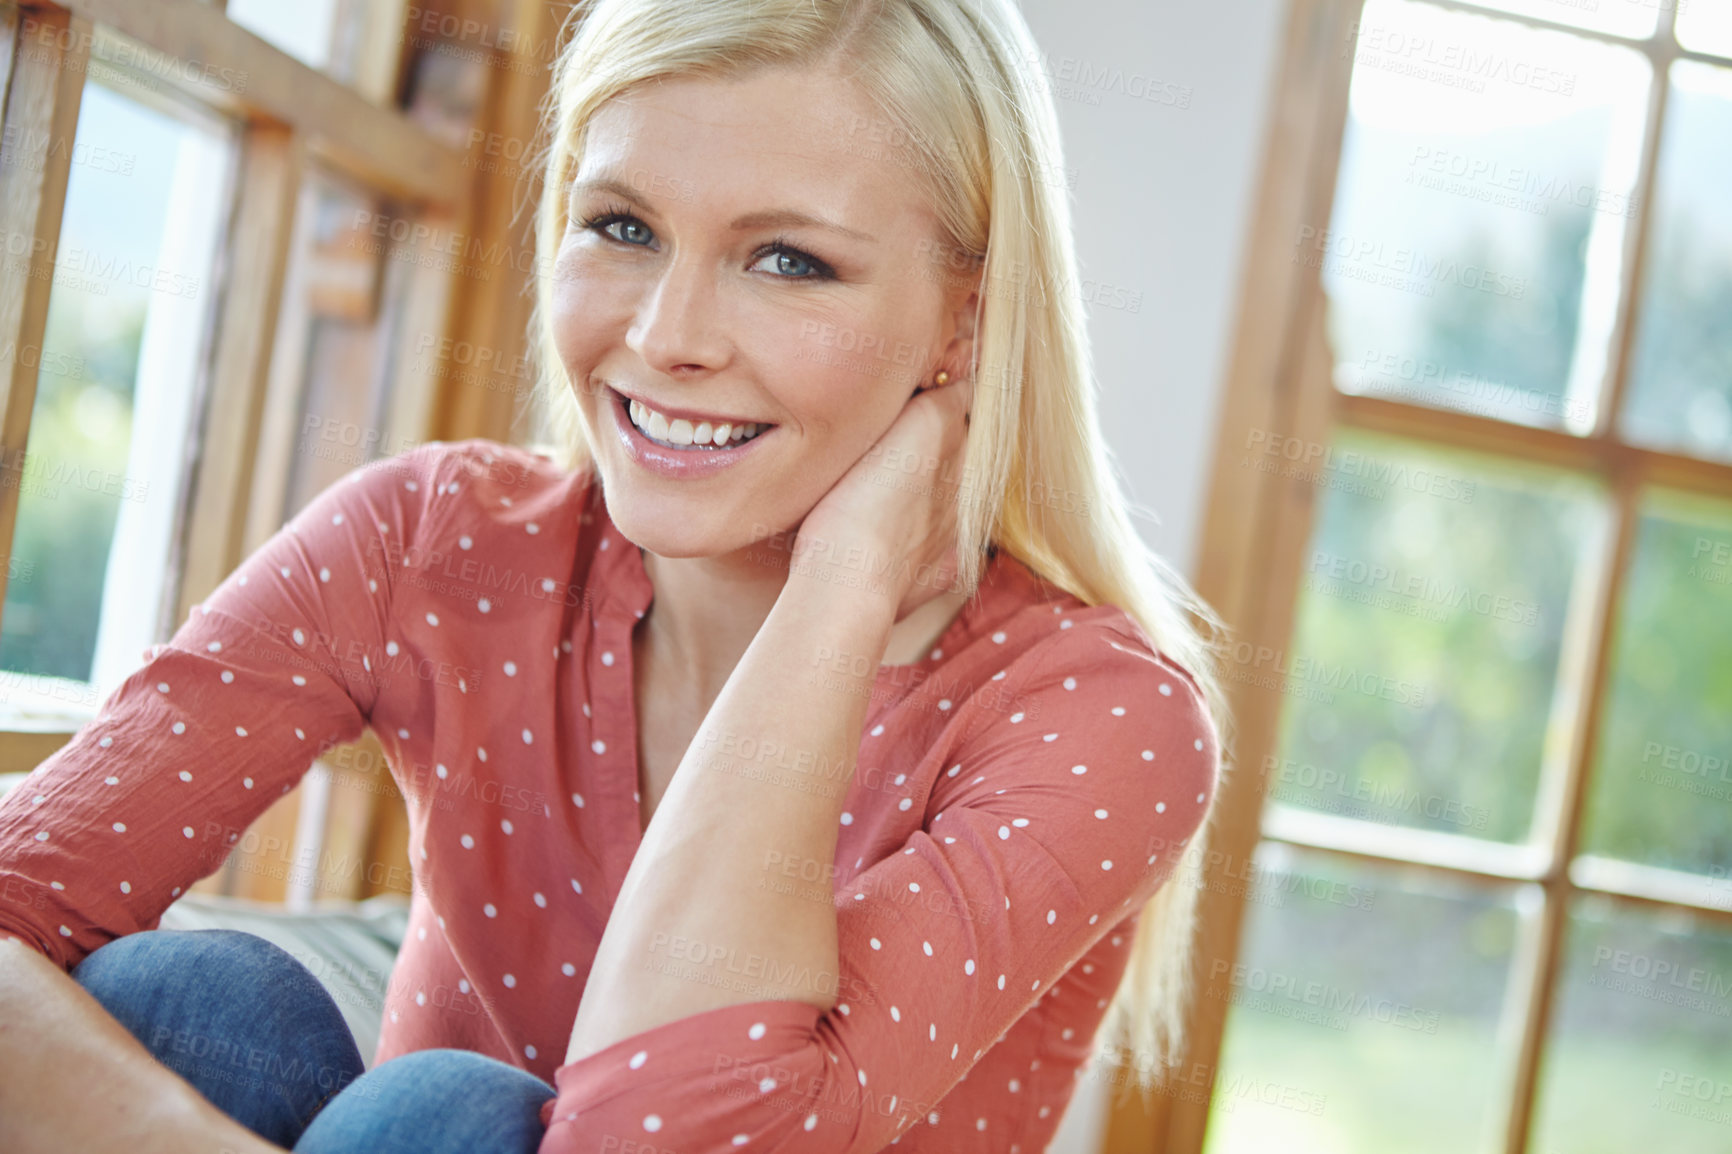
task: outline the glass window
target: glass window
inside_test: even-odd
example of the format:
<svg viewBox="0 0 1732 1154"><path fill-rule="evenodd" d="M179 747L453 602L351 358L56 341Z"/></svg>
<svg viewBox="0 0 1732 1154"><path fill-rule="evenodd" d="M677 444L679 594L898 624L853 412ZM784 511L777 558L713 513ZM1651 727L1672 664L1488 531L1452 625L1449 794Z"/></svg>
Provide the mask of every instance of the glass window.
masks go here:
<svg viewBox="0 0 1732 1154"><path fill-rule="evenodd" d="M1621 604L1581 845L1582 851L1725 878L1732 863L1732 646L1732 505L1663 494L1650 500L1642 516Z"/></svg>
<svg viewBox="0 0 1732 1154"><path fill-rule="evenodd" d="M405 114L418 125L454 147L468 149L481 142L485 155L499 159L502 153L514 153L520 162L527 142L513 138L472 140L493 71L500 68L548 69L552 64L552 44L534 39L533 34L504 23L491 23L458 13L442 3L432 2L412 10L406 33L410 57Z"/></svg>
<svg viewBox="0 0 1732 1154"><path fill-rule="evenodd" d="M7 726L18 729L83 724L158 637L159 614L170 593L170 563L206 329L215 294L211 270L227 212L232 152L226 131L165 114L90 82L82 96L42 349L16 352L41 358L27 454L4 478L21 491L0 635L0 665L14 684L0 700Z"/></svg>
<svg viewBox="0 0 1732 1154"><path fill-rule="evenodd" d="M1467 888L1418 871L1346 864L1337 858L1267 842L1257 850L1255 892L1247 898L1245 935L1236 965L1215 962L1231 1001L1210 1116L1206 1154L1388 1154L1452 1154L1500 1148L1490 1135L1498 1092L1493 1054L1517 924L1512 888Z"/></svg>
<svg viewBox="0 0 1732 1154"><path fill-rule="evenodd" d="M1675 30L1678 41L1686 49L1715 55L1732 57L1732 4L1725 0L1671 0L1678 12Z"/></svg>
<svg viewBox="0 0 1732 1154"><path fill-rule="evenodd" d="M1270 802L1366 820L1507 841L1526 840L1547 745L1564 627L1585 560L1605 529L1592 487L1572 477L1345 431L1318 461L1313 478L1323 489L1303 567L1291 649L1282 659L1286 691L1277 756L1268 768Z"/></svg>
<svg viewBox="0 0 1732 1154"><path fill-rule="evenodd" d="M1670 4L1663 0L1466 0L1479 7L1517 15L1522 15L1633 38L1644 38L1652 35L1656 26L1656 17L1663 5L1670 13Z"/></svg>
<svg viewBox="0 0 1732 1154"><path fill-rule="evenodd" d="M322 72L378 104L395 105L398 66L402 52L404 5L388 0L227 0L226 15L233 21L285 53ZM409 5L406 12L411 16L420 12L420 5Z"/></svg>
<svg viewBox="0 0 1732 1154"><path fill-rule="evenodd" d="M1398 0L1367 0L1354 44L1350 104L1332 218L1322 234L1307 225L1295 239L1294 260L1321 268L1339 388L1581 434L1591 430L1616 315L1624 233L1631 218L1650 65L1633 49L1500 19Z"/></svg>
<svg viewBox="0 0 1732 1154"><path fill-rule="evenodd" d="M279 356L293 356L300 362L292 371L300 380L295 449L289 463L284 517L290 517L321 490L373 459L400 454L418 443L405 435L414 422L395 419L406 391L393 388L403 357L397 343L403 321L405 296L419 266L417 248L409 242L415 220L392 215L380 201L321 174L308 181L302 200L305 224L284 312L293 318L280 338Z"/></svg>
<svg viewBox="0 0 1732 1154"><path fill-rule="evenodd" d="M1732 69L1679 60L1671 68L1666 121L1656 177L1657 187L1624 423L1629 437L1654 446L1732 461L1732 254L1732 217L1726 210L1732 183Z"/></svg>
<svg viewBox="0 0 1732 1154"><path fill-rule="evenodd" d="M324 69L332 61L334 36L340 4L338 0L297 0L293 3L285 3L281 0L228 0L225 11L229 19L281 50L313 68Z"/></svg>
<svg viewBox="0 0 1732 1154"><path fill-rule="evenodd" d="M1669 1154L1721 1154L1732 1146L1732 992L1732 934L1687 912L1620 909L1602 898L1581 898L1569 921L1564 961L1538 1086L1531 1151L1579 1154L1623 1154L1640 1149Z"/></svg>

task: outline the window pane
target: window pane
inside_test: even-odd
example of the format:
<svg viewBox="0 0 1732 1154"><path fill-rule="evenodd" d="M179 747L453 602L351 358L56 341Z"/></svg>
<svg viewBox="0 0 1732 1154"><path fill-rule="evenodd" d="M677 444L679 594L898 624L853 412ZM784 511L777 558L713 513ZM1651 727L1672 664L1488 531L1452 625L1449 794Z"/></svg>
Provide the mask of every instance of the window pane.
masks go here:
<svg viewBox="0 0 1732 1154"><path fill-rule="evenodd" d="M413 241L421 221L391 214L382 202L323 176L314 176L304 194L307 226L290 281L294 298L284 311L291 318L283 338L299 348L281 350L280 357L297 356L301 410L297 419L296 449L289 466L284 517L291 516L315 495L351 471L380 456L393 456L414 447L423 437L426 413L416 402L425 390L406 379L428 380L429 366L422 360L411 363L404 347L406 312L416 280L447 281L455 259L430 260ZM430 328L423 317L415 335L425 345Z"/></svg>
<svg viewBox="0 0 1732 1154"><path fill-rule="evenodd" d="M1512 891L1505 887L1466 889L1420 873L1346 863L1267 842L1257 850L1257 892L1248 902L1244 942L1237 966L1213 963L1229 984L1231 1003L1210 1115L1207 1154L1388 1154L1458 1154L1499 1148L1490 1136L1496 1095L1494 1045L1516 926Z"/></svg>
<svg viewBox="0 0 1732 1154"><path fill-rule="evenodd" d="M1691 0L1687 4L1677 0L1678 15L1675 31L1680 44L1686 49L1723 56L1732 56L1732 4L1725 0Z"/></svg>
<svg viewBox="0 0 1732 1154"><path fill-rule="evenodd" d="M1602 899L1585 899L1572 914L1550 1034L1543 1054L1530 1150L1582 1154L1626 1154L1630 1151L1663 1151L1667 1154L1721 1154L1732 1147L1732 976L1732 935L1682 913L1621 910Z"/></svg>
<svg viewBox="0 0 1732 1154"><path fill-rule="evenodd" d="M1268 768L1271 801L1361 819L1510 841L1526 839L1547 738L1563 629L1584 556L1603 532L1594 490L1571 478L1469 456L1428 451L1404 442L1343 433L1314 467L1323 491L1305 560L1291 651L1279 658L1286 686L1277 757Z"/></svg>
<svg viewBox="0 0 1732 1154"><path fill-rule="evenodd" d="M1397 0L1367 0L1355 44L1350 103L1333 214L1327 230L1300 229L1293 259L1322 269L1339 388L1534 425L1589 431L1615 319L1622 248L1638 164L1650 65L1636 50L1499 19Z"/></svg>
<svg viewBox="0 0 1732 1154"><path fill-rule="evenodd" d="M285 53L322 72L380 105L395 105L397 95L397 75L404 33L405 8L397 3L378 0L227 0L226 13L229 19ZM406 13L419 14L422 7L410 4Z"/></svg>
<svg viewBox="0 0 1732 1154"><path fill-rule="evenodd" d="M1732 308L1732 216L1725 210L1732 185L1732 70L1682 60L1674 63L1656 181L1657 188L1624 424L1631 439L1714 458L1732 459Z"/></svg>
<svg viewBox="0 0 1732 1154"><path fill-rule="evenodd" d="M1732 660L1732 504L1654 498L1644 512L1621 604L1582 842L1583 851L1724 877L1732 866Z"/></svg>
<svg viewBox="0 0 1732 1154"><path fill-rule="evenodd" d="M488 158L505 161L508 168L524 160L526 141L499 133L484 140L470 140L485 99L491 73L501 68L548 69L555 54L552 40L538 40L531 31L475 19L471 13L457 11L452 4L428 3L411 9L406 35L411 53L405 113L423 128L457 148L471 149L479 142ZM508 20L511 14L502 9L497 16Z"/></svg>
<svg viewBox="0 0 1732 1154"><path fill-rule="evenodd" d="M7 482L19 486L19 508L0 636L0 668L77 682L27 683L5 695L5 724L87 720L106 693L136 667L140 651L157 639L158 612L164 598L203 338L214 291L210 278L216 243L228 209L229 150L222 135L148 109L97 84L87 84L82 95L25 463Z"/></svg>
<svg viewBox="0 0 1732 1154"><path fill-rule="evenodd" d="M286 53L314 68L324 69L332 62L333 38L339 6L338 0L297 0L293 3L285 3L281 0L228 0L225 11L229 19Z"/></svg>
<svg viewBox="0 0 1732 1154"><path fill-rule="evenodd" d="M1622 36L1645 38L1651 35L1655 27L1655 17L1664 0L1467 0L1480 7L1520 15L1524 15Z"/></svg>

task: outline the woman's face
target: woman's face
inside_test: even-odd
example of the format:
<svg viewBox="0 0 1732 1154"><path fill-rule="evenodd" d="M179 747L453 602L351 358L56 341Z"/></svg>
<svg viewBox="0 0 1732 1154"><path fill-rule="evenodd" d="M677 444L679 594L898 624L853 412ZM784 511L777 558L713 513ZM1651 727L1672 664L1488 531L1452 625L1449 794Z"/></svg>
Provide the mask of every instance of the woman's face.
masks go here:
<svg viewBox="0 0 1732 1154"><path fill-rule="evenodd" d="M679 78L645 86L611 101L595 114L568 204L569 223L553 270L552 317L558 352L571 379L615 523L628 538L653 553L671 557L710 557L734 552L775 531L792 529L889 426L910 396L938 367L965 370L972 325L971 287L949 270L939 228L897 132L856 88L826 72L772 70L736 80Z"/></svg>

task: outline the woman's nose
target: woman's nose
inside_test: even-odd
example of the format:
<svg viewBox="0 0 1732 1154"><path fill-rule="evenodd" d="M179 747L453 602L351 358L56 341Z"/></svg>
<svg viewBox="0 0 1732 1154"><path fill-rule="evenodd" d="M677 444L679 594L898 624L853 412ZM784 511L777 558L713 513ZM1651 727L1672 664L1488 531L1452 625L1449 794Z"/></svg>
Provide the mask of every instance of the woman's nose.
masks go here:
<svg viewBox="0 0 1732 1154"><path fill-rule="evenodd" d="M649 367L669 374L682 365L717 366L725 355L727 342L722 323L720 294L714 263L695 254L674 254L642 297L626 342Z"/></svg>

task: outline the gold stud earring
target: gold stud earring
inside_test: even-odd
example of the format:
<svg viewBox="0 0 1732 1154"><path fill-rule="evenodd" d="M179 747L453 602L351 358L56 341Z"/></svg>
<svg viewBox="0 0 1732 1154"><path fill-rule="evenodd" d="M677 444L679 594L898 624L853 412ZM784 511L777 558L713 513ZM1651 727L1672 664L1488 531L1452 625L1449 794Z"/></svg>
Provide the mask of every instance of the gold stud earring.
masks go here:
<svg viewBox="0 0 1732 1154"><path fill-rule="evenodd" d="M944 370L939 370L935 376L934 381L935 385L942 386L947 384L950 378L948 372Z"/></svg>

